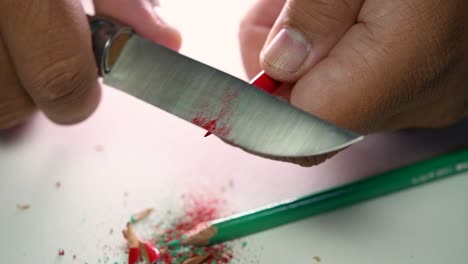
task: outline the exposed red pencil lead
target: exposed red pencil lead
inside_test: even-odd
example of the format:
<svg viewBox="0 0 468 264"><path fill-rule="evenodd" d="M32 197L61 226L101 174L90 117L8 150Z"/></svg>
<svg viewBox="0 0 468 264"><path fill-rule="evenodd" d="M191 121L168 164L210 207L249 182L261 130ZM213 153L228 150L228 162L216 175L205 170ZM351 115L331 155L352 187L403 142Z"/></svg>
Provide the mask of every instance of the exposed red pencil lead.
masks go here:
<svg viewBox="0 0 468 264"><path fill-rule="evenodd" d="M280 86L281 82L274 80L263 71L260 72L260 73L251 80L250 84L268 93L274 93L279 86Z"/></svg>
<svg viewBox="0 0 468 264"><path fill-rule="evenodd" d="M278 87L280 86L281 82L274 80L263 71L262 71L254 77L251 81L250 84L258 88L259 89L271 94L275 92ZM211 131L207 131L207 133L203 137L207 137L212 134Z"/></svg>

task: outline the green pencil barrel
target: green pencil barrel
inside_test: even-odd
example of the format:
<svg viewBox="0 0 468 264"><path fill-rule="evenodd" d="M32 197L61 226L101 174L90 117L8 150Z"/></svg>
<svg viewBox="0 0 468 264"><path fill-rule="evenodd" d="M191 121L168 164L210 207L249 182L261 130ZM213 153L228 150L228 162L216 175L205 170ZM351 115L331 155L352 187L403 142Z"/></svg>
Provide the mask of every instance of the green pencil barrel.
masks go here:
<svg viewBox="0 0 468 264"><path fill-rule="evenodd" d="M407 167L400 168L371 177L352 183L313 194L297 199L287 201L270 206L251 211L225 219L222 219L214 223L218 230L217 234L210 239L210 244L216 244L246 236L292 222L371 199L434 181L452 176L463 172L468 171L468 150L463 150L420 162Z"/></svg>

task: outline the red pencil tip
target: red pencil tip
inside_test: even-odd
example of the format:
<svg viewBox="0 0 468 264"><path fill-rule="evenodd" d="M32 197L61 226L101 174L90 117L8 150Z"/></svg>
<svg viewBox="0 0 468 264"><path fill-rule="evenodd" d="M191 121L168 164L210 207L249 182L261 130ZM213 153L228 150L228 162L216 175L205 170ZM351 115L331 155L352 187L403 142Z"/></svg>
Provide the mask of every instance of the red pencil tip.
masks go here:
<svg viewBox="0 0 468 264"><path fill-rule="evenodd" d="M204 137L207 137L211 135L212 133L209 131L205 133L207 134L204 135Z"/></svg>
<svg viewBox="0 0 468 264"><path fill-rule="evenodd" d="M250 84L266 92L271 94L275 92L278 88L280 86L281 82L275 80L270 77L263 71L260 72L260 73L251 80Z"/></svg>

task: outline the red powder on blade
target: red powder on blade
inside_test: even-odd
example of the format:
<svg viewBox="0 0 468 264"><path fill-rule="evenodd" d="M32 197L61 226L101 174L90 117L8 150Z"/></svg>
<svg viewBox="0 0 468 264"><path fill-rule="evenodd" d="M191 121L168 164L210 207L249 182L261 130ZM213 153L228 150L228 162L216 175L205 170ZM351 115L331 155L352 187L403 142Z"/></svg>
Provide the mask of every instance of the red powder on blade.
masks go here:
<svg viewBox="0 0 468 264"><path fill-rule="evenodd" d="M205 129L209 131L215 131L216 129L216 125L217 121L215 120L209 120L205 118L199 118L197 117L193 119L194 124L198 125Z"/></svg>
<svg viewBox="0 0 468 264"><path fill-rule="evenodd" d="M58 256L64 256L65 255L65 251L63 249L59 249L58 252Z"/></svg>
<svg viewBox="0 0 468 264"><path fill-rule="evenodd" d="M237 98L238 94L238 90L232 91L227 90L224 96L222 101L221 110L216 114L210 112L211 107L204 106L205 110L200 112L196 114L192 121L195 124L209 131L205 135L205 137L210 135L212 133L221 137L224 137L229 135L231 131L231 127L229 125L229 119L231 112L231 107L235 98Z"/></svg>
<svg viewBox="0 0 468 264"><path fill-rule="evenodd" d="M230 134L231 130L229 127L218 127L217 124L217 119L211 120L207 118L199 117L195 117L192 122L197 125L207 130L208 131L205 135L205 137L210 135L212 133L222 137Z"/></svg>

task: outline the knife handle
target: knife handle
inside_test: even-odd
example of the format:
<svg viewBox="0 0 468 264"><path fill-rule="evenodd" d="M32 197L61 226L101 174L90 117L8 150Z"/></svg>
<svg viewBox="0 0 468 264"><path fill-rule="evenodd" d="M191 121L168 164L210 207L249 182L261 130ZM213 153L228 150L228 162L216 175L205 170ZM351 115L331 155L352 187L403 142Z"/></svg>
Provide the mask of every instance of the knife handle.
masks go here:
<svg viewBox="0 0 468 264"><path fill-rule="evenodd" d="M98 67L99 75L102 76L109 73L112 69L112 67L117 60L125 44L134 33L132 29L113 20L107 18L94 16L88 16L87 15L92 34L92 45L93 51L96 61Z"/></svg>

